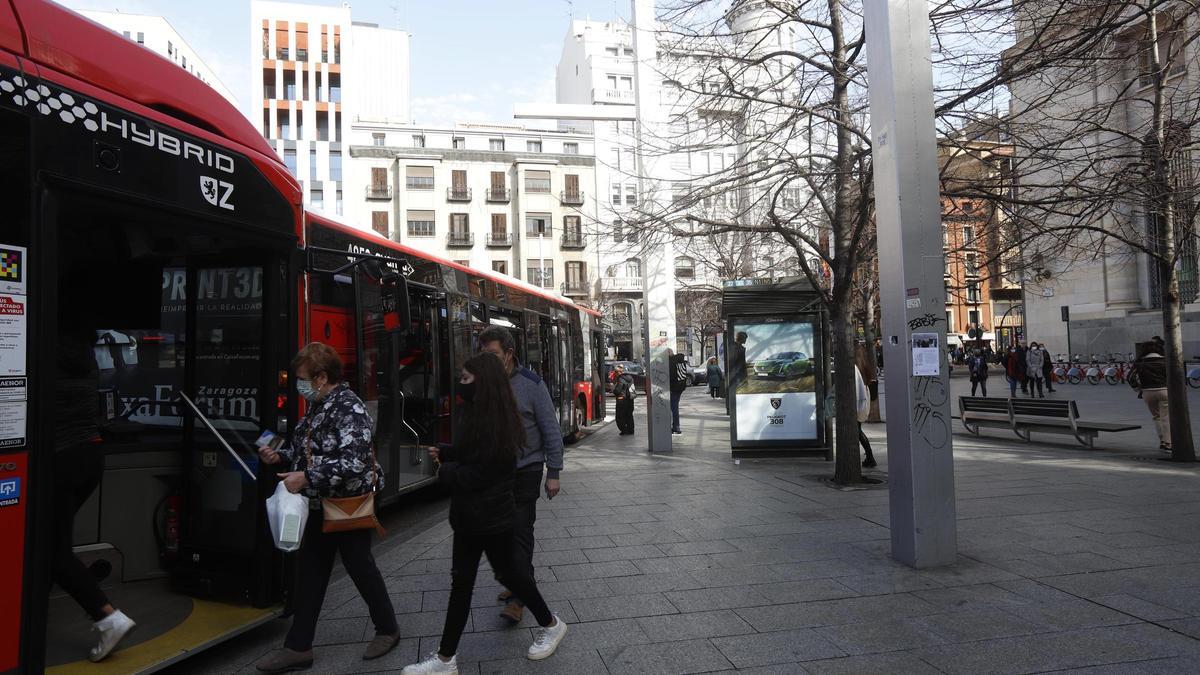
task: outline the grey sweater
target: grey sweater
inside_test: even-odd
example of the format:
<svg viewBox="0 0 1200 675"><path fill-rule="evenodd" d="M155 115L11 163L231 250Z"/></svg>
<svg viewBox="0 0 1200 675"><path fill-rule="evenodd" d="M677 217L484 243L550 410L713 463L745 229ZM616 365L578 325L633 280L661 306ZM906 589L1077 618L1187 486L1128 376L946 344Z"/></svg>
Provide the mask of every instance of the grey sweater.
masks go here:
<svg viewBox="0 0 1200 675"><path fill-rule="evenodd" d="M526 443L517 462L518 471L539 467L544 463L547 468L547 478L557 479L563 466L564 449L561 431L552 399L546 386L538 375L518 364L510 377L518 409L525 429Z"/></svg>

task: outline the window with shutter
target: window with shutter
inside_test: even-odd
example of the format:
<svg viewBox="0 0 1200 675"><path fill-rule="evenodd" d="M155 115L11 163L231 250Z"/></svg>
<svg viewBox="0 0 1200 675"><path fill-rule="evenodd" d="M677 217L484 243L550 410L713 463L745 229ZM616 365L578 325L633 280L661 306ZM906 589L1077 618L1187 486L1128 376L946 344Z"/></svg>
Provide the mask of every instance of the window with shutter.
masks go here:
<svg viewBox="0 0 1200 675"><path fill-rule="evenodd" d="M388 218L388 211L372 211L372 229L377 233L385 237L389 237Z"/></svg>

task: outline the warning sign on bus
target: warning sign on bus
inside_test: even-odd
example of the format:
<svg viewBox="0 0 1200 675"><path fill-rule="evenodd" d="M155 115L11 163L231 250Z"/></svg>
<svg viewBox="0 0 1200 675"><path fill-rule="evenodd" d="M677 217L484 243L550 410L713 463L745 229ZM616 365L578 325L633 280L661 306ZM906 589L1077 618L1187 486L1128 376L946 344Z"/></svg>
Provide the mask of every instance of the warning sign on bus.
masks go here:
<svg viewBox="0 0 1200 675"><path fill-rule="evenodd" d="M26 372L27 327L26 304L24 296L12 296L0 295L0 377L13 376L24 376Z"/></svg>

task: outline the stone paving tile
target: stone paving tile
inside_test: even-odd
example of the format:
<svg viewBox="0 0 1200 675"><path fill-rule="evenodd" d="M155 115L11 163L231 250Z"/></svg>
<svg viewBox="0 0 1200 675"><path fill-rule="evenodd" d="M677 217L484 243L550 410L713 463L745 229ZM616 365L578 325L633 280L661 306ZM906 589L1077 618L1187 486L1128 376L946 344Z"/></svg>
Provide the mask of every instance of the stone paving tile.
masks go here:
<svg viewBox="0 0 1200 675"><path fill-rule="evenodd" d="M1200 660L1189 658L1182 657L1157 659L1108 665L1069 669L1057 671L1059 673L1074 675L1178 675L1182 673L1191 673L1200 672Z"/></svg>
<svg viewBox="0 0 1200 675"><path fill-rule="evenodd" d="M730 609L759 606L772 604L772 599L758 592L752 587L728 587L666 592L666 598L682 612L694 612L721 609Z"/></svg>
<svg viewBox="0 0 1200 675"><path fill-rule="evenodd" d="M634 546L619 546L607 548L596 548L583 551L587 562L604 562L618 560L630 560L662 557L664 553L659 546L651 545L636 545Z"/></svg>
<svg viewBox="0 0 1200 675"><path fill-rule="evenodd" d="M633 618L666 614L673 614L678 612L676 605L669 601L667 597L660 593L643 593L645 594L572 599L571 604L578 618L584 622L623 618Z"/></svg>
<svg viewBox="0 0 1200 675"><path fill-rule="evenodd" d="M616 545L610 536L599 535L583 537L574 537L550 539L539 539L535 541L538 551L548 551L578 549L586 549L611 547Z"/></svg>
<svg viewBox="0 0 1200 675"><path fill-rule="evenodd" d="M812 629L848 654L855 655L915 649L915 648L946 643L947 641L941 634L914 618L897 619L861 622L837 626L825 626Z"/></svg>
<svg viewBox="0 0 1200 675"><path fill-rule="evenodd" d="M347 618L343 619L327 619L318 621L313 646L362 642L369 620L362 618Z"/></svg>
<svg viewBox="0 0 1200 675"><path fill-rule="evenodd" d="M782 630L875 621L925 615L936 613L935 607L910 594L862 597L835 600L777 605L738 610L738 614L758 631Z"/></svg>
<svg viewBox="0 0 1200 675"><path fill-rule="evenodd" d="M540 661L531 661L524 657L501 660L488 660L479 664L479 672L483 675L523 675L527 673L546 675L582 675L603 674L609 672L598 652L594 649L572 654L566 654L560 649L550 658ZM569 628L568 635L564 640L569 640L573 637Z"/></svg>
<svg viewBox="0 0 1200 675"><path fill-rule="evenodd" d="M704 588L711 586L695 579L693 575L698 572L687 573L664 573L611 578L603 580L611 595L626 595L644 593L663 592Z"/></svg>
<svg viewBox="0 0 1200 675"><path fill-rule="evenodd" d="M716 565L708 555L693 555L691 556L652 558L639 559L632 561L640 573L647 574L683 572L706 569Z"/></svg>
<svg viewBox="0 0 1200 675"><path fill-rule="evenodd" d="M1114 594L1100 597L1093 599L1097 603L1147 621L1160 622L1164 620L1186 618L1189 614L1145 600L1145 599L1126 594Z"/></svg>
<svg viewBox="0 0 1200 675"><path fill-rule="evenodd" d="M564 565L553 569L556 580L567 581L639 575L643 572L630 561L611 561L598 563L587 563L571 565Z"/></svg>
<svg viewBox="0 0 1200 675"><path fill-rule="evenodd" d="M751 586L779 580L781 576L774 569L768 566L752 566L754 567L731 568L712 568L693 570L686 573L704 588L716 588L726 586Z"/></svg>
<svg viewBox="0 0 1200 675"><path fill-rule="evenodd" d="M941 671L909 652L896 652L895 653L859 655L832 659L805 662L803 665L805 672L815 675L940 675Z"/></svg>
<svg viewBox="0 0 1200 675"><path fill-rule="evenodd" d="M773 604L784 604L818 600L825 600L848 597L859 595L856 591L834 579L813 579L804 581L781 582L751 586L753 590L769 600Z"/></svg>
<svg viewBox="0 0 1200 675"><path fill-rule="evenodd" d="M1184 635L1187 635L1200 641L1200 616L1183 619L1166 620L1159 622L1164 626Z"/></svg>
<svg viewBox="0 0 1200 675"><path fill-rule="evenodd" d="M439 611L428 611L417 613L403 614L396 616L400 628L401 634L406 637L420 637L441 635L445 620L446 610ZM470 617L465 628L468 632L472 630Z"/></svg>
<svg viewBox="0 0 1200 675"><path fill-rule="evenodd" d="M957 643L1033 634L1043 632L1046 627L1042 624L1024 619L1002 609L989 607L982 609L973 609L936 614L912 619L916 624L925 626L951 643Z"/></svg>
<svg viewBox="0 0 1200 675"><path fill-rule="evenodd" d="M711 641L730 662L738 669L760 666L817 660L845 655L845 652L827 638L812 630L803 629L777 632L715 638Z"/></svg>
<svg viewBox="0 0 1200 675"><path fill-rule="evenodd" d="M1108 627L933 647L916 650L920 657L947 673L977 674L1047 671L1146 660L1154 658L1183 656L1192 659L1200 658L1200 642L1152 625L1140 624L1130 626Z"/></svg>
<svg viewBox="0 0 1200 675"><path fill-rule="evenodd" d="M568 635L563 641L556 652L556 656L560 654L579 654L618 649L632 645L644 645L654 642L642 629L637 619L615 619L571 624L568 630Z"/></svg>
<svg viewBox="0 0 1200 675"><path fill-rule="evenodd" d="M729 669L733 664L708 640L688 641L626 646L599 650L609 672L615 675L631 673L658 673L664 675L707 672Z"/></svg>
<svg viewBox="0 0 1200 675"><path fill-rule="evenodd" d="M512 623L498 615L501 607L496 606L472 609L470 624L475 632L498 631L507 631L513 628ZM566 623L576 623L578 618L567 600L561 600L547 603L552 613L558 614ZM521 628L532 628L538 624L529 611L524 611L521 622L517 625Z"/></svg>
<svg viewBox="0 0 1200 675"><path fill-rule="evenodd" d="M644 632L654 641L685 640L747 634L756 632L736 614L728 610L698 612L638 618L637 622Z"/></svg>
<svg viewBox="0 0 1200 675"><path fill-rule="evenodd" d="M483 661L523 658L532 640L532 631L525 628L515 628L509 630L465 633L459 643L457 655L460 665L471 663L479 663ZM440 648L440 635L420 638L420 654L424 656Z"/></svg>

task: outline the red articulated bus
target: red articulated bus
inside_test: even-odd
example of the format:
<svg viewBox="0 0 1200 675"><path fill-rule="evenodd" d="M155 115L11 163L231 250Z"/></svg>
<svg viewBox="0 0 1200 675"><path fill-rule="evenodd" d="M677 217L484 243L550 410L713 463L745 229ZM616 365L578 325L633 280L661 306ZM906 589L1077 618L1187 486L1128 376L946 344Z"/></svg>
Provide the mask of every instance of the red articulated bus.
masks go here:
<svg viewBox="0 0 1200 675"><path fill-rule="evenodd" d="M165 59L47 0L0 0L0 188L8 210L0 231L0 672L148 672L279 616L292 579L291 560L273 549L262 504L275 487L274 468L259 467L253 443L262 430L288 433L301 412L286 370L293 352L310 339L334 343L347 362L349 380L373 409L378 457L388 473L383 503L429 482L432 470L417 448L445 437L454 405L453 376L483 325L505 325L517 335L521 360L543 376L557 404L565 438L604 414L602 340L598 314L520 281L456 265L302 210L300 186L252 124L214 91ZM90 621L51 580L51 506L58 499L52 483L60 335L78 328L95 331L96 408L104 440L93 445L103 462L103 478L76 515L71 544L118 605L140 624L121 649L100 664L87 664Z"/></svg>

